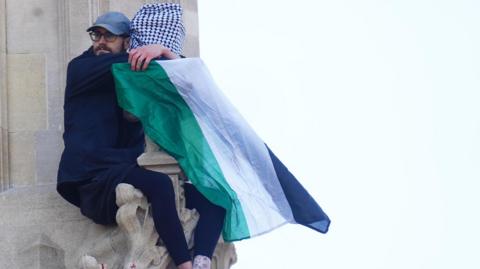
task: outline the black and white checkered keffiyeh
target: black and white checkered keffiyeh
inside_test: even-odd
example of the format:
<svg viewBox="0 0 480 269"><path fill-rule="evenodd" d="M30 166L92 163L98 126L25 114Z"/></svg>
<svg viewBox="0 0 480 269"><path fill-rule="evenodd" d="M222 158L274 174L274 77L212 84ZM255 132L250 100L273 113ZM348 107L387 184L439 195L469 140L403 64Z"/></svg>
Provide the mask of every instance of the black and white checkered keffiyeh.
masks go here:
<svg viewBox="0 0 480 269"><path fill-rule="evenodd" d="M131 49L145 45L152 44L161 44L166 47L176 54L180 56L182 49L185 36L185 28L183 24L182 17L183 12L182 8L179 4L171 3L161 3L159 4L149 4L145 5L136 13L131 22Z"/></svg>

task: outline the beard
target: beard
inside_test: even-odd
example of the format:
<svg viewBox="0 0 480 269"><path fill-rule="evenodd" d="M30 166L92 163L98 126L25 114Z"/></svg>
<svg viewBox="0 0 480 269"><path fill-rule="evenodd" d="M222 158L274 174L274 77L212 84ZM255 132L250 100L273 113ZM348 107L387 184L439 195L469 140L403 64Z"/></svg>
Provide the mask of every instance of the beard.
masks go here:
<svg viewBox="0 0 480 269"><path fill-rule="evenodd" d="M112 53L112 50L106 46L102 45L97 46L99 47L94 47L94 54L98 56L99 55L110 53Z"/></svg>

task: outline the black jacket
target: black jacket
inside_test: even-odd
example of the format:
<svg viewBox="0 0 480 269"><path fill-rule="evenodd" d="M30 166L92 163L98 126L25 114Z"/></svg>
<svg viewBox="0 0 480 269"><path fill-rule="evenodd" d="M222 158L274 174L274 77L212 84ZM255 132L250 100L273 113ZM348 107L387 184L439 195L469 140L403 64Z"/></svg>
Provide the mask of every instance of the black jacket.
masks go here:
<svg viewBox="0 0 480 269"><path fill-rule="evenodd" d="M57 190L69 202L82 208L82 212L88 216L89 212L84 212L83 203L93 200L88 197L82 197L82 188L93 181L98 182L121 179L136 162L136 158L144 151L144 139L143 130L140 123L132 123L123 118L123 112L117 103L114 82L111 71L112 63L126 62L128 57L126 53L95 56L91 47L81 55L72 60L68 65L64 107L64 124L65 128L63 136L65 147L61 159L58 172ZM90 189L87 195L93 195Z"/></svg>

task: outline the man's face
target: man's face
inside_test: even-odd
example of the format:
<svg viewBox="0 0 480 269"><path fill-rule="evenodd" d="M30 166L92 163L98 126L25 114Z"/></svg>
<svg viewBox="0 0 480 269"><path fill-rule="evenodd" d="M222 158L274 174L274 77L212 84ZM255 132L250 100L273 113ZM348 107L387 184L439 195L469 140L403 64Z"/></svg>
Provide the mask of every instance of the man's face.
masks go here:
<svg viewBox="0 0 480 269"><path fill-rule="evenodd" d="M116 36L111 33L105 29L100 27L97 27L92 31L97 38L97 40L92 42L94 54L98 56L99 55L109 53L119 53L125 51L128 45L128 37Z"/></svg>

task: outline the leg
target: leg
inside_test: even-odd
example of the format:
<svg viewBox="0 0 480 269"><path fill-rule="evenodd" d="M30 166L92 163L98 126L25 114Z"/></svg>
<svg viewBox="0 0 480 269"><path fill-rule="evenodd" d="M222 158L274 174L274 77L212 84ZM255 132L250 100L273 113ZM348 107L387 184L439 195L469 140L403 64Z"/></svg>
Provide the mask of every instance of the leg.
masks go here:
<svg viewBox="0 0 480 269"><path fill-rule="evenodd" d="M160 173L147 170L139 167L135 167L127 175L123 182L132 185L143 193L151 205L153 218L156 230L166 246L169 253L176 265L183 269L191 268L191 260L183 230L175 206L175 199L173 187L171 180L167 175Z"/></svg>
<svg viewBox="0 0 480 269"><path fill-rule="evenodd" d="M190 184L185 184L184 188L186 197L187 208L196 208L200 215L200 218L195 231L195 250L194 255L196 260L202 256L211 259L220 235L223 226L225 215L225 210L221 207L215 205L209 201ZM202 267L206 269L210 267Z"/></svg>

